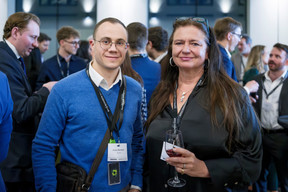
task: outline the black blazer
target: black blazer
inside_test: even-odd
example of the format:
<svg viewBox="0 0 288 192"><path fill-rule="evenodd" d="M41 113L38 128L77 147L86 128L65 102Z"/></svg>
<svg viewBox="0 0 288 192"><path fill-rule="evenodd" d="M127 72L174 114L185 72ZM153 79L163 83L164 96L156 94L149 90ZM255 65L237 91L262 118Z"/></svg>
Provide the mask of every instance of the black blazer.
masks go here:
<svg viewBox="0 0 288 192"><path fill-rule="evenodd" d="M35 135L37 128L35 125L35 118L39 112L43 111L49 92L48 88L41 88L38 92L32 93L31 88L23 70L13 51L10 48L5 42L0 42L0 71L4 72L8 79L10 87L12 99L14 103L12 116L13 120L13 129L7 158L0 166L3 178L5 182L33 181L31 154L32 141Z"/></svg>
<svg viewBox="0 0 288 192"><path fill-rule="evenodd" d="M34 91L36 87L36 83L40 70L42 62L41 59L41 53L39 48L34 48L31 52L29 56L28 57L24 57L25 67L26 65L26 71L29 83L30 83L32 90L33 91Z"/></svg>
<svg viewBox="0 0 288 192"><path fill-rule="evenodd" d="M278 112L279 110L279 116L288 115L288 78L286 78L283 83L279 99L279 107ZM253 79L258 82L259 86L259 88L257 92L258 97L259 97L257 102L253 104L255 110L260 118L261 118L262 97L262 95L263 87L261 81L265 78L264 76L265 72L254 77ZM288 128L287 126L286 128Z"/></svg>
<svg viewBox="0 0 288 192"><path fill-rule="evenodd" d="M210 174L210 178L206 178L190 177L186 175L179 175L179 177L184 178L187 183L183 188L173 190L167 186L167 180L173 176L174 172L174 168L170 166L165 162L160 159L163 141L165 141L165 131L171 129L172 117L172 109L170 105L165 108L153 121L149 127L146 136L146 159L144 167L144 183L143 192L157 192L155 191L167 192L175 191L180 192L221 192L226 191L228 187L230 191L244 191L250 182L255 182L260 174L262 157L262 148L261 135L257 119L251 105L245 111L247 112L243 116L243 127L240 131L238 139L239 143L233 143L232 152L231 154L226 145L228 133L223 125L218 128L214 127L211 121L211 117L208 108L209 98L209 92L208 87L203 86L196 95L190 95L182 117L181 123L179 128L183 134L184 144L186 149L194 153L196 157L205 162ZM223 118L220 109L216 109L217 113L217 119L221 122ZM246 93L243 89L243 98ZM247 95L247 102L249 102Z"/></svg>

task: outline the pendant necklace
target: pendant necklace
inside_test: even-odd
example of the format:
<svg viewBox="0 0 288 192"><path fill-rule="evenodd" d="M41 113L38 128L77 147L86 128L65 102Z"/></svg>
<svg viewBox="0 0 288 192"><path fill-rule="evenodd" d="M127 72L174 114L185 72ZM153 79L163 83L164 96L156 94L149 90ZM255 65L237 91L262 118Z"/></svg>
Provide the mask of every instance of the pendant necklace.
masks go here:
<svg viewBox="0 0 288 192"><path fill-rule="evenodd" d="M182 92L180 99L180 102L183 102L185 97L187 93L191 91L192 89L188 91L182 91L179 87L180 92L181 90Z"/></svg>

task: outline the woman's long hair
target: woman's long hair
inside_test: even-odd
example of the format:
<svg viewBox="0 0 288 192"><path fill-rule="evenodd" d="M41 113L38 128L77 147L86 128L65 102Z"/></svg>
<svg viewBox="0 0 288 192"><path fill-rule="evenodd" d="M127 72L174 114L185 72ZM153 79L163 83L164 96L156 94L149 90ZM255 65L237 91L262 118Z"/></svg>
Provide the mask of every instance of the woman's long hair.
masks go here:
<svg viewBox="0 0 288 192"><path fill-rule="evenodd" d="M128 51L125 56L125 58L122 65L120 66L121 68L121 70L123 74L128 76L139 82L141 85L142 87L143 85L143 81L140 75L132 68L131 59L128 53Z"/></svg>
<svg viewBox="0 0 288 192"><path fill-rule="evenodd" d="M169 64L169 60L172 56L172 46L174 33L178 28L188 26L195 26L205 34L208 48L208 57L211 62L206 62L205 67L207 67L206 73L207 83L209 94L209 104L204 106L210 112L212 124L217 128L224 126L229 134L228 139L226 144L229 150L231 149L231 144L236 141L239 130L243 128L242 117L243 109L248 106L247 98L244 98L242 91L239 85L227 75L223 67L221 56L213 31L203 23L196 22L191 19L186 19L182 20L176 20L173 26L173 31L169 40L168 56L165 58L162 76L160 82L156 88L149 103L150 109L150 113L145 125L147 129L151 123L170 103L169 99L173 93L175 88L175 82L177 81L179 73L178 67L174 67ZM217 122L217 108L222 112L223 120L222 122Z"/></svg>
<svg viewBox="0 0 288 192"><path fill-rule="evenodd" d="M263 61L262 60L262 56L264 55L265 51L265 46L263 45L257 45L253 47L252 47L251 51L248 57L247 64L245 71L247 71L253 67L257 68L257 69L259 72L260 73L264 71Z"/></svg>

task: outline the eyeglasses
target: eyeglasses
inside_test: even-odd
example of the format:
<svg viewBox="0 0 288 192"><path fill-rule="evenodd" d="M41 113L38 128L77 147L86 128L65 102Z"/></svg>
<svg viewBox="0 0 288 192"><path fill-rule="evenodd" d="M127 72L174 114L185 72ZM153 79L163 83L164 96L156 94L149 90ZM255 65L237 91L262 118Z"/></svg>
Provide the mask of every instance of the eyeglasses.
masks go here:
<svg viewBox="0 0 288 192"><path fill-rule="evenodd" d="M238 36L239 40L240 38L241 40L242 36L241 34L234 33L236 32L230 32L233 34L237 36Z"/></svg>
<svg viewBox="0 0 288 192"><path fill-rule="evenodd" d="M73 46L78 45L80 45L81 41L71 41L63 40L66 42L73 45Z"/></svg>
<svg viewBox="0 0 288 192"><path fill-rule="evenodd" d="M179 17L181 18L177 18L176 21L187 20L191 20L204 25L207 29L208 35L209 33L209 27L208 20L206 18L198 17Z"/></svg>
<svg viewBox="0 0 288 192"><path fill-rule="evenodd" d="M115 44L115 47L119 50L124 50L128 48L129 44L129 42L128 44L125 40L121 39L114 42L109 38L104 38L100 40L94 40L98 42L99 42L100 45L102 49L106 51L112 47L112 44Z"/></svg>

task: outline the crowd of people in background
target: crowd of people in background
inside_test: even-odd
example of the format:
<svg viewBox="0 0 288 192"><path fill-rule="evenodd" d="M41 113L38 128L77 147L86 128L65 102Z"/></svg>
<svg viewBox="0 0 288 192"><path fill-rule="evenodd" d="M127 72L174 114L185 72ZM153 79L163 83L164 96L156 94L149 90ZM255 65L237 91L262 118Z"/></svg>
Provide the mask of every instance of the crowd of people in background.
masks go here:
<svg viewBox="0 0 288 192"><path fill-rule="evenodd" d="M97 23L89 38L82 40L79 31L71 26L63 26L57 32L56 37L51 37L40 31L40 19L32 13L16 12L7 19L3 31L3 40L0 44L0 192L68 191L73 192L78 190L94 192L98 191L125 192L167 192L171 191L188 192L194 191L201 192L219 191L288 192L288 46L277 41L270 51L265 45L254 45L248 34L243 34L242 24L231 17L225 17L217 19L214 26L210 26L207 19L198 17L179 18L174 21L172 34L168 37L168 32L160 26L147 28L143 23L135 22L125 25L117 18L108 17ZM173 130L174 138L173 143L183 139L183 145L175 147L169 153L165 150L168 144L167 135L168 130ZM48 50L51 39L57 39L59 47L55 52L55 56L44 60L42 55ZM72 182L73 178L72 170L81 170L81 176L76 177L77 182Z"/></svg>

